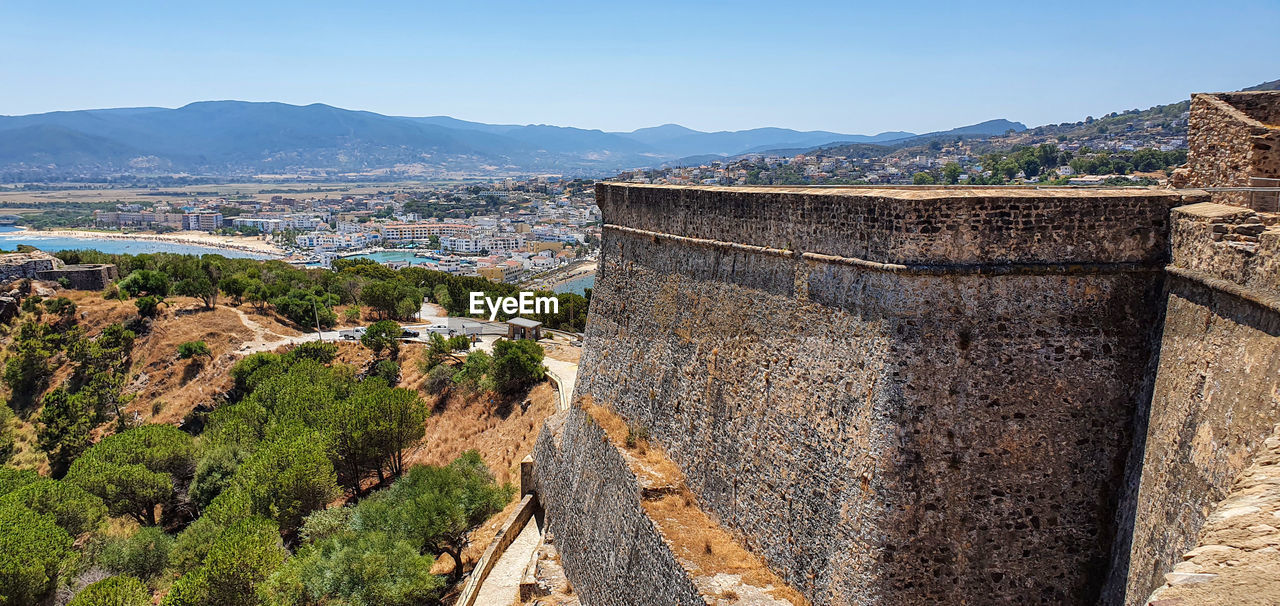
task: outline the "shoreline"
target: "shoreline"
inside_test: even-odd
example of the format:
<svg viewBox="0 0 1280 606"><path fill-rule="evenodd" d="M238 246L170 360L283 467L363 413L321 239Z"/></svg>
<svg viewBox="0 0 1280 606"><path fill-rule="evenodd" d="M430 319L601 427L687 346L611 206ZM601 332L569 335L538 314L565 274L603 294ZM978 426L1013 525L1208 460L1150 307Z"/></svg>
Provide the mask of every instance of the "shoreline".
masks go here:
<svg viewBox="0 0 1280 606"><path fill-rule="evenodd" d="M268 256L279 260L290 256L283 249L271 243L253 238L238 236L220 236L202 232L180 232L169 234L141 233L129 233L67 229L37 230L21 227L20 231L34 235L71 238L76 239L99 239L164 242L238 251Z"/></svg>
<svg viewBox="0 0 1280 606"><path fill-rule="evenodd" d="M565 269L564 273L557 273L551 276L541 278L529 284L529 288L553 289L557 287L589 275L595 274L598 266L598 261L585 261L570 266Z"/></svg>

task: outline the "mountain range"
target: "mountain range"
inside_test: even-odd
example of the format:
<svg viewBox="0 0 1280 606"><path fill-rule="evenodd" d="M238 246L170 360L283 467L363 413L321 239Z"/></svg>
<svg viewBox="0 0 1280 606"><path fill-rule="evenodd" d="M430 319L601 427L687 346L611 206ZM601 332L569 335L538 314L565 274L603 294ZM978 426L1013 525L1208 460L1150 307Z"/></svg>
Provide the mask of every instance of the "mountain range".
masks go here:
<svg viewBox="0 0 1280 606"><path fill-rule="evenodd" d="M0 181L66 178L85 178L126 174L144 175L185 174L225 176L363 174L373 176L435 177L498 176L544 173L591 176L608 175L624 169L655 166L694 156L728 156L782 149L801 149L845 143L890 143L922 136L902 131L866 135L770 128L735 131L703 132L672 124L619 133L549 125L486 124L443 116L399 117L316 104L301 106L269 102L207 101L172 109L152 107L67 111L18 116L0 116ZM1026 129L1022 123L994 120L930 135L984 136Z"/></svg>

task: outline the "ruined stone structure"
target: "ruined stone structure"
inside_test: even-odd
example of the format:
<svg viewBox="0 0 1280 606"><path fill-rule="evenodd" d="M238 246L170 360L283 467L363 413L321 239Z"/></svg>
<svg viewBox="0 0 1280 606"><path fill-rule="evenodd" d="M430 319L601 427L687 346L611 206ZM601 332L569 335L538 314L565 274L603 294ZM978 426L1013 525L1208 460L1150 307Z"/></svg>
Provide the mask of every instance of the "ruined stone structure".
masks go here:
<svg viewBox="0 0 1280 606"><path fill-rule="evenodd" d="M118 268L111 264L80 264L78 265L64 265L55 269L37 271L37 277L42 280L53 281L61 281L65 279L66 287L75 290L102 290L119 278Z"/></svg>
<svg viewBox="0 0 1280 606"><path fill-rule="evenodd" d="M1197 542L1216 508L1251 465L1280 420L1280 239L1274 215L1217 203L1237 199L1195 189L821 188L696 188L601 184L596 192L606 225L574 408L549 421L538 443L534 476L566 572L586 604L772 603L782 595L760 580L754 599L717 593L707 568L690 562L687 539L653 503L679 494L764 563L789 587L813 604L1141 604L1160 584L1203 577L1165 577ZM653 458L641 460L605 433L596 407L617 415L679 469L679 483L652 481ZM1237 166L1240 154L1262 158L1257 140L1214 165L1192 151L1192 166ZM1213 139L1204 104L1198 95L1192 138ZM1248 96L1253 117L1280 107L1280 94Z"/></svg>
<svg viewBox="0 0 1280 606"><path fill-rule="evenodd" d="M1276 103L1276 92L1203 93L1192 96L1189 121L1197 126L1190 129L1188 141L1189 160L1187 166L1180 171L1175 182L1182 186L1223 188L1280 187L1280 107ZM1217 202L1250 207L1269 212L1280 212L1280 197L1274 192L1222 191L1213 193Z"/></svg>
<svg viewBox="0 0 1280 606"><path fill-rule="evenodd" d="M34 251L27 253L13 253L0 255L0 282L6 282L16 279L38 279L38 272L52 270L62 267L64 263L59 259L41 251Z"/></svg>
<svg viewBox="0 0 1280 606"><path fill-rule="evenodd" d="M0 283L16 279L34 279L57 282L64 278L67 288L79 290L101 290L119 278L118 269L115 265L107 264L66 265L63 261L44 252L38 250L27 253L13 253L0 255Z"/></svg>

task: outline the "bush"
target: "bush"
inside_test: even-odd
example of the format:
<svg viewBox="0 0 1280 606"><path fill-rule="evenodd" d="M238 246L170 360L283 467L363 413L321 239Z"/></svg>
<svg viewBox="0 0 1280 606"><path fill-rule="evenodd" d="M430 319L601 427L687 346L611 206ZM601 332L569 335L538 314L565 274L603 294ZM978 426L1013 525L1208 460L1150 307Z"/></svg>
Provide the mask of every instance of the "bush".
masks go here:
<svg viewBox="0 0 1280 606"><path fill-rule="evenodd" d="M43 303L46 310L50 313L57 315L66 317L73 316L77 310L76 304L66 297L56 297L58 298L48 299Z"/></svg>
<svg viewBox="0 0 1280 606"><path fill-rule="evenodd" d="M182 343L178 347L178 356L182 359L190 359L198 357L211 358L211 352L207 344L203 341L191 341Z"/></svg>
<svg viewBox="0 0 1280 606"><path fill-rule="evenodd" d="M158 316L161 299L155 296L148 295L137 298L134 302L140 316L146 318L154 318Z"/></svg>
<svg viewBox="0 0 1280 606"><path fill-rule="evenodd" d="M151 594L138 579L128 576L116 576L89 585L72 599L67 606L151 606Z"/></svg>
<svg viewBox="0 0 1280 606"><path fill-rule="evenodd" d="M453 367L447 364L438 364L430 369L428 375L424 388L427 392L433 395L439 395L453 385L456 372Z"/></svg>
<svg viewBox="0 0 1280 606"><path fill-rule="evenodd" d="M384 320L375 323L368 327L361 339L362 344L372 350L376 356L380 357L384 351L388 352L390 358L396 358L399 353L399 339L404 330L396 322L389 320Z"/></svg>
<svg viewBox="0 0 1280 606"><path fill-rule="evenodd" d="M157 527L143 527L130 537L109 540L104 546L98 562L105 568L117 574L127 574L145 581L149 581L160 576L167 566L174 542L173 538Z"/></svg>
<svg viewBox="0 0 1280 606"><path fill-rule="evenodd" d="M70 552L72 537L55 523L52 517L38 514L19 504L11 503L0 505L0 606L22 606L39 603L51 588L57 575L59 564Z"/></svg>
<svg viewBox="0 0 1280 606"><path fill-rule="evenodd" d="M0 498L0 504L19 504L39 514L50 516L57 524L73 537L96 530L106 514L106 507L101 499L71 484L51 479L41 479L26 485Z"/></svg>
<svg viewBox="0 0 1280 606"><path fill-rule="evenodd" d="M399 364L392 360L382 360L375 365L370 376L383 379L389 386L394 386L399 383L400 373L400 369Z"/></svg>
<svg viewBox="0 0 1280 606"><path fill-rule="evenodd" d="M496 390L503 395L512 396L525 392L535 383L545 378L545 368L542 363L544 356L543 348L532 340L504 340L495 343L492 370L492 377Z"/></svg>
<svg viewBox="0 0 1280 606"><path fill-rule="evenodd" d="M322 364L327 364L337 357L338 348L336 344L318 341L308 341L297 345L283 355L283 363L290 365L301 360L312 360Z"/></svg>

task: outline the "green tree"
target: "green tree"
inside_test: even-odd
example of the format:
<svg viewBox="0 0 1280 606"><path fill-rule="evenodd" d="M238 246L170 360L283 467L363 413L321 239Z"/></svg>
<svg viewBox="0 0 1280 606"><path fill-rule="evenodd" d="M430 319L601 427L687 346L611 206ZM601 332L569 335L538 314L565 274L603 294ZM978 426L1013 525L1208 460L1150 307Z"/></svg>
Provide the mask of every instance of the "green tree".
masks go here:
<svg viewBox="0 0 1280 606"><path fill-rule="evenodd" d="M128 576L115 576L89 585L72 599L67 606L151 606L151 595L142 582L135 578Z"/></svg>
<svg viewBox="0 0 1280 606"><path fill-rule="evenodd" d="M389 320L383 320L369 326L361 338L361 343L373 351L376 357L381 357L384 351L388 353L388 357L392 359L398 357L400 344L399 339L403 330L396 322Z"/></svg>
<svg viewBox="0 0 1280 606"><path fill-rule="evenodd" d="M50 361L54 352L42 339L29 339L20 341L10 348L11 354L5 364L4 377L5 384L10 388L12 407L19 410L27 410L34 401L47 387L53 371Z"/></svg>
<svg viewBox="0 0 1280 606"><path fill-rule="evenodd" d="M106 514L106 507L101 499L69 483L51 479L40 479L0 497L0 506L8 504L19 504L37 513L50 516L57 524L71 535L76 536L96 530Z"/></svg>
<svg viewBox="0 0 1280 606"><path fill-rule="evenodd" d="M467 544L470 532L504 507L514 492L511 486L498 486L478 453L474 450L467 452L446 466L416 466L387 490L362 502L353 520L354 530L392 532L410 541L423 554L446 553L456 562L452 575L455 582L462 573L461 555Z"/></svg>
<svg viewBox="0 0 1280 606"><path fill-rule="evenodd" d="M962 170L959 164L954 162L949 162L943 166L942 172L944 180L946 184L954 185L958 183Z"/></svg>
<svg viewBox="0 0 1280 606"><path fill-rule="evenodd" d="M913 175L913 185L931 185L936 184L936 180L929 172L918 172Z"/></svg>
<svg viewBox="0 0 1280 606"><path fill-rule="evenodd" d="M52 517L39 514L18 504L11 503L0 505L0 606L23 606L39 603L52 587L56 578L59 564L69 553L73 541L70 535L56 524Z"/></svg>
<svg viewBox="0 0 1280 606"><path fill-rule="evenodd" d="M152 270L142 269L131 273L117 284L119 291L133 297L149 295L161 298L169 295L170 277L162 272Z"/></svg>
<svg viewBox="0 0 1280 606"><path fill-rule="evenodd" d="M528 390L532 385L545 377L545 368L542 363L544 356L543 348L533 340L504 340L496 343L493 350L492 377L494 385L499 393L509 396L518 394Z"/></svg>
<svg viewBox="0 0 1280 606"><path fill-rule="evenodd" d="M282 531L291 532L300 526L303 518L311 512L322 508L340 494L333 465L327 455L325 441L319 433L302 431L292 436L282 437L261 448L240 467L235 476L232 489L247 495L252 513L277 521Z"/></svg>
<svg viewBox="0 0 1280 606"><path fill-rule="evenodd" d="M36 436L38 447L45 452L50 464L50 474L56 478L61 478L72 463L90 445L90 432L95 425L93 411L86 406L83 399L69 393L60 387L44 395L42 402L43 406L37 422Z"/></svg>
<svg viewBox="0 0 1280 606"><path fill-rule="evenodd" d="M272 521L256 517L251 517L232 524L214 540L200 566L177 580L163 602L162 606L218 606L223 605L254 606L259 604L258 587L284 563L288 553L281 544L278 528Z"/></svg>
<svg viewBox="0 0 1280 606"><path fill-rule="evenodd" d="M222 278L218 283L218 287L221 292L233 298L237 306L242 302L245 294L252 284L251 279L240 275L232 275Z"/></svg>
<svg viewBox="0 0 1280 606"><path fill-rule="evenodd" d="M142 525L154 526L156 522L155 509L173 498L175 483L183 483L190 478L194 468L194 447L191 437L177 428L166 425L145 425L104 439L73 462L66 480L103 499L111 515L128 515Z"/></svg>

